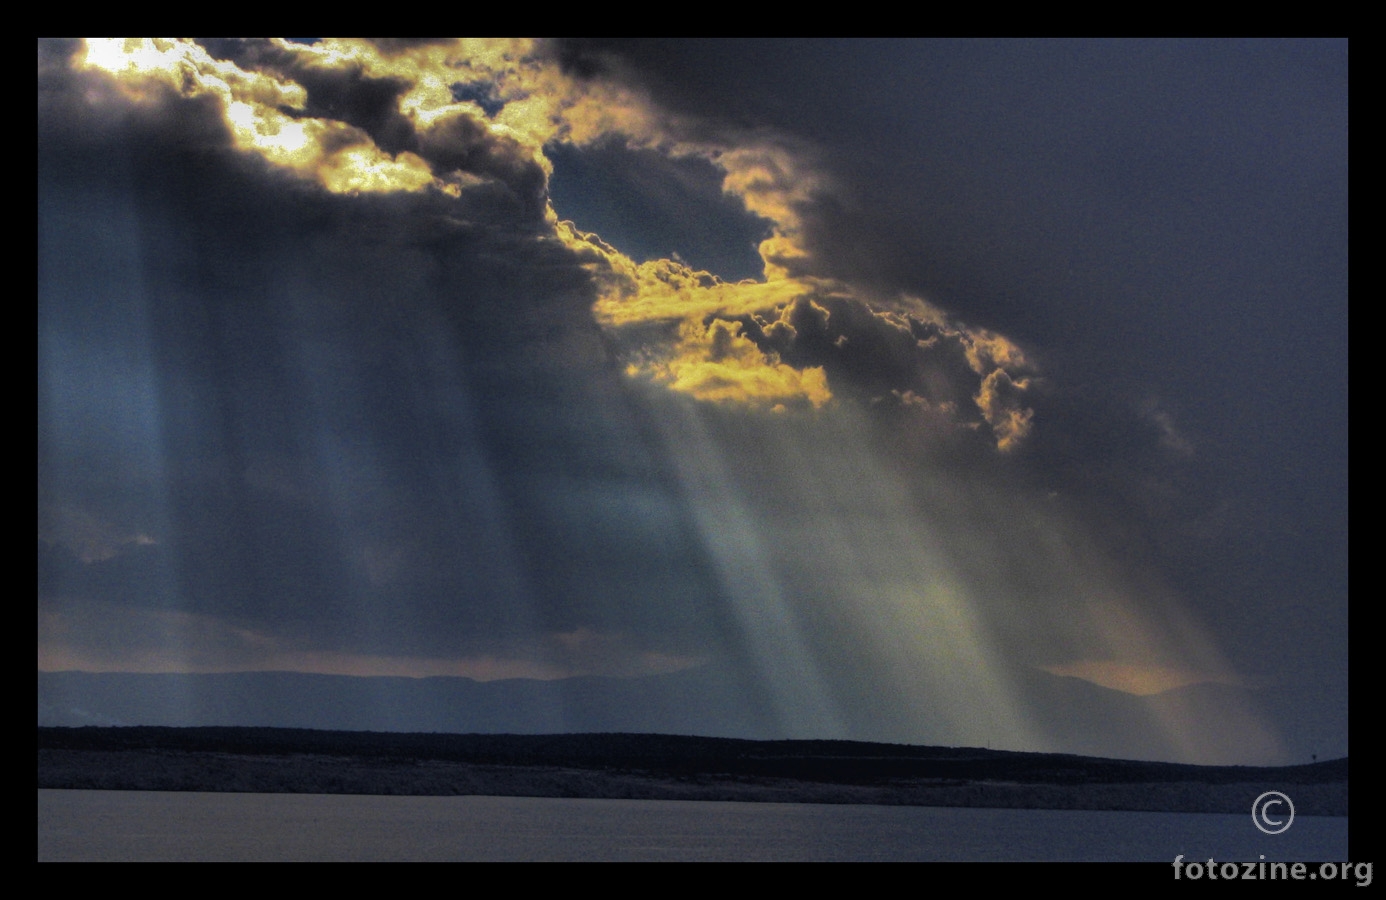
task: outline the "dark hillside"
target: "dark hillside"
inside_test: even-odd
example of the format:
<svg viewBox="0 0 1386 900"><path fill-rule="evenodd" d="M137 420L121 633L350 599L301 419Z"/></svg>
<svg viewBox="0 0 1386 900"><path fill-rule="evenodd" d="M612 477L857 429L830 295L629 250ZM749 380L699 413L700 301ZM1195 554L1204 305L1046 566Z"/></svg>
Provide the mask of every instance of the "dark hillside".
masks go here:
<svg viewBox="0 0 1386 900"><path fill-rule="evenodd" d="M633 734L494 735L377 733L265 728L83 727L38 729L39 786L52 788L161 789L362 793L670 797L960 805L1241 811L1249 808L1258 788L1296 791L1296 803L1307 813L1346 815L1347 759L1290 767L1200 766L994 750L812 740L757 741L706 737Z"/></svg>

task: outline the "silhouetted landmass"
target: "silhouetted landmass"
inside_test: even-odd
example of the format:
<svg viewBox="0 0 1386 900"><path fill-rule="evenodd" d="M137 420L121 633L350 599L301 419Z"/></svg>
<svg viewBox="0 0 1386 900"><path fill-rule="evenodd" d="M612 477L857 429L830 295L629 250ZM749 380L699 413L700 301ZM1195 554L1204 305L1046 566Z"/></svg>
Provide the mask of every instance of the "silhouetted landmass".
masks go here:
<svg viewBox="0 0 1386 900"><path fill-rule="evenodd" d="M580 677L552 680L508 679L480 682L458 677L354 677L285 672L181 674L38 672L38 726L273 727L337 731L464 734L649 733L717 736L761 740L789 738L770 707L752 696L732 672L708 666L643 678ZM1054 753L1209 764L1249 763L1271 765L1348 756L1346 692L1326 687L1281 687L1252 690L1223 685L1195 685L1143 698L1022 666L1003 674L1016 689L1017 706L1051 711L1040 750ZM898 734L883 733L873 739L922 745L959 744L940 723L914 721ZM1196 720L1224 723L1219 739L1181 744L1164 724L1190 715ZM1243 739L1237 723L1245 723L1247 735L1260 731L1259 721L1280 737L1274 748Z"/></svg>
<svg viewBox="0 0 1386 900"><path fill-rule="evenodd" d="M1288 767L1204 766L980 749L930 747L831 740L757 740L644 734L581 734L535 735L378 733L243 727L170 728L166 727L38 728L38 787L47 788L447 795L548 796L1182 811L1187 812L1248 812L1255 797L1267 790L1289 792L1300 815L1347 815L1348 759Z"/></svg>

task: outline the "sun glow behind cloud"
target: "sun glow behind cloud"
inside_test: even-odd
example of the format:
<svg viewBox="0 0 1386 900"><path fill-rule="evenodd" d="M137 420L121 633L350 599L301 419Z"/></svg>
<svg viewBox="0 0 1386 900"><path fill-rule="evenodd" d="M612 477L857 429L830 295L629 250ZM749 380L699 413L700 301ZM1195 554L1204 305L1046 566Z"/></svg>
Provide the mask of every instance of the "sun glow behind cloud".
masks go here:
<svg viewBox="0 0 1386 900"><path fill-rule="evenodd" d="M1202 683L1217 683L1221 680L1203 673L1160 665L1144 665L1108 660L1079 660L1071 662L1046 666L1044 670L1056 675L1079 678L1104 687L1140 696L1147 696Z"/></svg>
<svg viewBox="0 0 1386 900"><path fill-rule="evenodd" d="M1209 639L1167 590L1116 566L1076 521L1032 491L1011 493L954 472L901 469L883 454L864 409L891 406L924 445L955 433L989 435L993 455L1023 452L1037 424L1032 398L1043 382L1040 366L1004 334L963 324L920 296L885 296L819 274L805 235L804 211L836 189L806 149L769 134L697 129L635 91L566 73L534 42L471 41L393 48L357 41L271 42L256 65L231 63L184 41L91 41L77 64L106 73L133 103L215 102L236 148L333 195L405 194L464 198L472 191L509 192L523 207L529 189L540 199L530 226L581 260L596 292L590 315L605 331L632 390L648 404L700 540L787 734L927 739L921 722L933 721L950 742L1045 750L1057 739L1024 703L1020 673L1029 667L1138 695L1234 678ZM561 678L579 675L646 675L690 669L706 662L700 653L651 648L626 635L586 628L544 631L545 636L501 650L413 656L325 648L183 611L155 611L121 620L120 628L162 637L147 647L78 648L63 639L76 625L60 616L40 619L40 668L94 667L112 671L299 671L359 675ZM543 179L554 169L544 149L558 143L589 146L599 141L705 160L722 172L722 190L769 224L760 279L730 282L671 258L637 262L549 205ZM352 520L358 485L385 464L334 440L324 412L316 426L316 460L337 518L340 556L358 562L372 588L388 587L404 553ZM313 109L305 82L330 75L388 85L404 139ZM482 543L503 595L524 606L534 598L513 548L513 530L481 464L455 485L495 529ZM849 376L857 362L891 351L912 380L855 386ZM332 370L306 365L310 413L345 404ZM1173 717L1162 725L1189 758L1207 758L1206 744ZM125 545L105 540L89 559L109 560ZM763 463L746 465L741 444L758 446ZM490 100L459 99L459 84ZM459 390L436 372L436 392Z"/></svg>
<svg viewBox="0 0 1386 900"><path fill-rule="evenodd" d="M772 234L760 244L765 274L761 281L727 282L669 259L637 264L612 246L549 213L559 240L592 259L591 271L603 289L594 311L598 321L615 330L655 322L679 322L676 339L629 362L628 372L711 402L742 402L770 408L798 404L820 407L833 396L822 367L786 365L777 353L753 346L730 318L751 315L775 319L796 299L828 293L874 309L876 304L844 285L795 274L810 255L801 244L798 208L827 188L828 180L788 148L758 136L739 146L688 139L686 126L630 92L564 75L528 42L457 42L388 53L367 42L331 40L309 45L274 42L279 53L304 71L342 67L401 84L397 112L412 122L423 146L472 129L509 142L547 173L553 169L543 149L552 140L582 145L614 137L633 147L655 148L672 156L699 156L724 171L723 190L771 224ZM347 123L304 114L308 92L291 78L266 67L249 72L185 40L89 40L83 64L110 73L134 97L148 101L156 88L216 98L239 147L339 193L439 190L455 196L478 180L447 162L430 163L414 151L384 152L366 132ZM1002 336L951 325L983 383L973 400L1004 451L1019 447L1031 427L1033 412L1024 407L1023 355ZM455 101L450 84L484 82L502 106L490 117L474 100ZM899 298L874 312L887 315L932 307L918 298ZM1009 352L976 352L1002 344Z"/></svg>

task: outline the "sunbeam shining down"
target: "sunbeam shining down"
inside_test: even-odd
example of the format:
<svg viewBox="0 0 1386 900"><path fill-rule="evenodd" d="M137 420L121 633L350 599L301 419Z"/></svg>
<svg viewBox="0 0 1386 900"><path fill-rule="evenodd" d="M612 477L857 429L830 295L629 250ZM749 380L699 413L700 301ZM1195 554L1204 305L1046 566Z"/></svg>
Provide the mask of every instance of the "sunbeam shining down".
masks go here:
<svg viewBox="0 0 1386 900"><path fill-rule="evenodd" d="M421 731L628 731L754 737L842 738L1217 763L1279 764L1347 754L1347 45L1338 42L253 40L95 39L38 42L38 651L40 724L241 724Z"/></svg>

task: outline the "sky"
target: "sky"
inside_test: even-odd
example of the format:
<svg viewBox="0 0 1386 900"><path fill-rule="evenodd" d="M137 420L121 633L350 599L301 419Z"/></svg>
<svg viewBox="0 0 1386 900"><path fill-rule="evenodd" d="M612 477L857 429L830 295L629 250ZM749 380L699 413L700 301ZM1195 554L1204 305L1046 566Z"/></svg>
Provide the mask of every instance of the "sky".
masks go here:
<svg viewBox="0 0 1386 900"><path fill-rule="evenodd" d="M1132 705L1151 730L1150 758L1272 764L1348 753L1347 54L1346 41L696 40L663 41L337 40L40 40L38 47L38 667L41 673L287 673L556 681L596 676L641 683L711 672L762 710L766 736L846 738L1042 750L1071 748L1073 688Z"/></svg>

